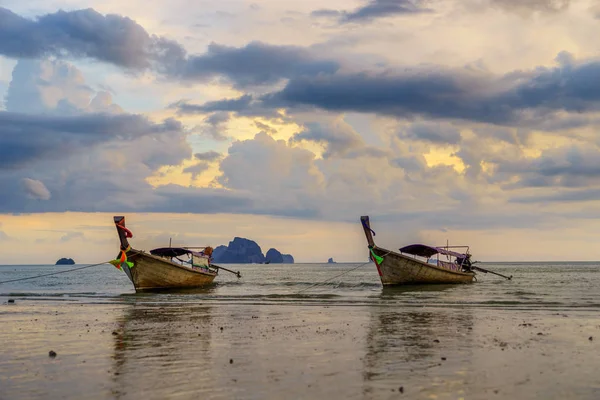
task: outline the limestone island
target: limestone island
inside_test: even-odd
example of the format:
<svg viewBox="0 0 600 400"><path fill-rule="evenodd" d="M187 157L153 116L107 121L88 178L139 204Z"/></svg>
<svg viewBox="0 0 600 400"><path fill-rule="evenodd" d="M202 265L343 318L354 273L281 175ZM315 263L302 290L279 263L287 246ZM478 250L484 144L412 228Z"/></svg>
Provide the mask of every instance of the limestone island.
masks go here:
<svg viewBox="0 0 600 400"><path fill-rule="evenodd" d="M75 264L75 261L73 259L69 258L60 258L56 263L55 265L71 265Z"/></svg>
<svg viewBox="0 0 600 400"><path fill-rule="evenodd" d="M282 254L276 249L272 248L267 251L266 255L264 255L260 246L255 241L239 237L235 237L227 246L222 245L215 248L212 254L214 263L234 264L253 263L261 264L280 263L285 263L290 264L294 263L294 258L289 254Z"/></svg>

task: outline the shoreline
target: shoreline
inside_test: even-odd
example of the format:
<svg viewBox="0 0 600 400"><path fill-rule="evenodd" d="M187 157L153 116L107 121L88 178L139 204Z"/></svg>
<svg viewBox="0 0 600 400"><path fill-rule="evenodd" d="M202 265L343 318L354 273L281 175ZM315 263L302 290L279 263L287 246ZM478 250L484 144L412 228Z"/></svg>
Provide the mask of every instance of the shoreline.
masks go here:
<svg viewBox="0 0 600 400"><path fill-rule="evenodd" d="M77 398L88 390L93 392L92 398L142 398L149 394L162 398L177 395L186 398L205 395L215 398L241 397L246 398L379 398L402 394L408 398L545 398L596 398L600 392L594 372L600 367L600 317L584 311L513 310L465 308L462 312L442 307L414 307L399 309L390 305L370 305L344 306L293 304L233 304L157 303L138 301L135 297L108 304L20 300L14 304L0 303L0 324L6 328L0 334L0 339L7 350L0 357L0 384L4 389L2 399L25 398ZM47 355L50 349L58 354L53 359Z"/></svg>

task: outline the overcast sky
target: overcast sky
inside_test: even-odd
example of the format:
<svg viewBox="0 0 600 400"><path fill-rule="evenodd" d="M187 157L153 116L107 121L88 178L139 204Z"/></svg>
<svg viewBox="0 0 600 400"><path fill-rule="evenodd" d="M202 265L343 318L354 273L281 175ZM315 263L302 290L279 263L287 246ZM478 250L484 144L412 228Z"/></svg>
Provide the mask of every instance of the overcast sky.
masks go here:
<svg viewBox="0 0 600 400"><path fill-rule="evenodd" d="M220 245L240 235L257 241L265 252L272 246L302 262L367 260L367 250L358 217L370 214L378 245L396 249L411 242L467 244L477 260L600 260L600 151L600 49L595 40L600 34L600 7L597 1L541 0L349 0L315 1L162 1L0 0L0 263L54 263L58 257L72 257L82 263L110 260L119 248L112 215L125 215L134 234L133 245L145 249L166 244L171 236L176 245Z"/></svg>

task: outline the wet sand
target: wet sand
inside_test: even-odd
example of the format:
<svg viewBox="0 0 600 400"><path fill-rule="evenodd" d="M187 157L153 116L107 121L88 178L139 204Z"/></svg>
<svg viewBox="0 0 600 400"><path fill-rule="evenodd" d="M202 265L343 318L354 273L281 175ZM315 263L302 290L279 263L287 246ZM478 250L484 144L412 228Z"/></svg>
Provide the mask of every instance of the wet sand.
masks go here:
<svg viewBox="0 0 600 400"><path fill-rule="evenodd" d="M304 300L289 302L209 302L205 304L174 301L162 304L133 297L124 300L96 303L20 300L8 305L6 297L0 299L0 399L197 399L398 399L600 399L600 317L596 310L568 310L455 306L437 307L387 303L361 304L341 304ZM51 350L57 353L56 358L48 357Z"/></svg>

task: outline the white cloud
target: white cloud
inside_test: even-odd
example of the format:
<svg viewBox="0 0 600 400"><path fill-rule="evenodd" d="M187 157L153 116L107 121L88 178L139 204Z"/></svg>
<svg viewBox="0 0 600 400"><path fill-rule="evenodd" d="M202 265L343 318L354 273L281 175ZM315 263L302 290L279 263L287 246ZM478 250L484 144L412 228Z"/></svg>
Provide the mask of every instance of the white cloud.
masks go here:
<svg viewBox="0 0 600 400"><path fill-rule="evenodd" d="M24 189L28 197L33 199L44 200L49 200L51 197L51 193L41 181L28 178L24 178L22 181L24 186Z"/></svg>

